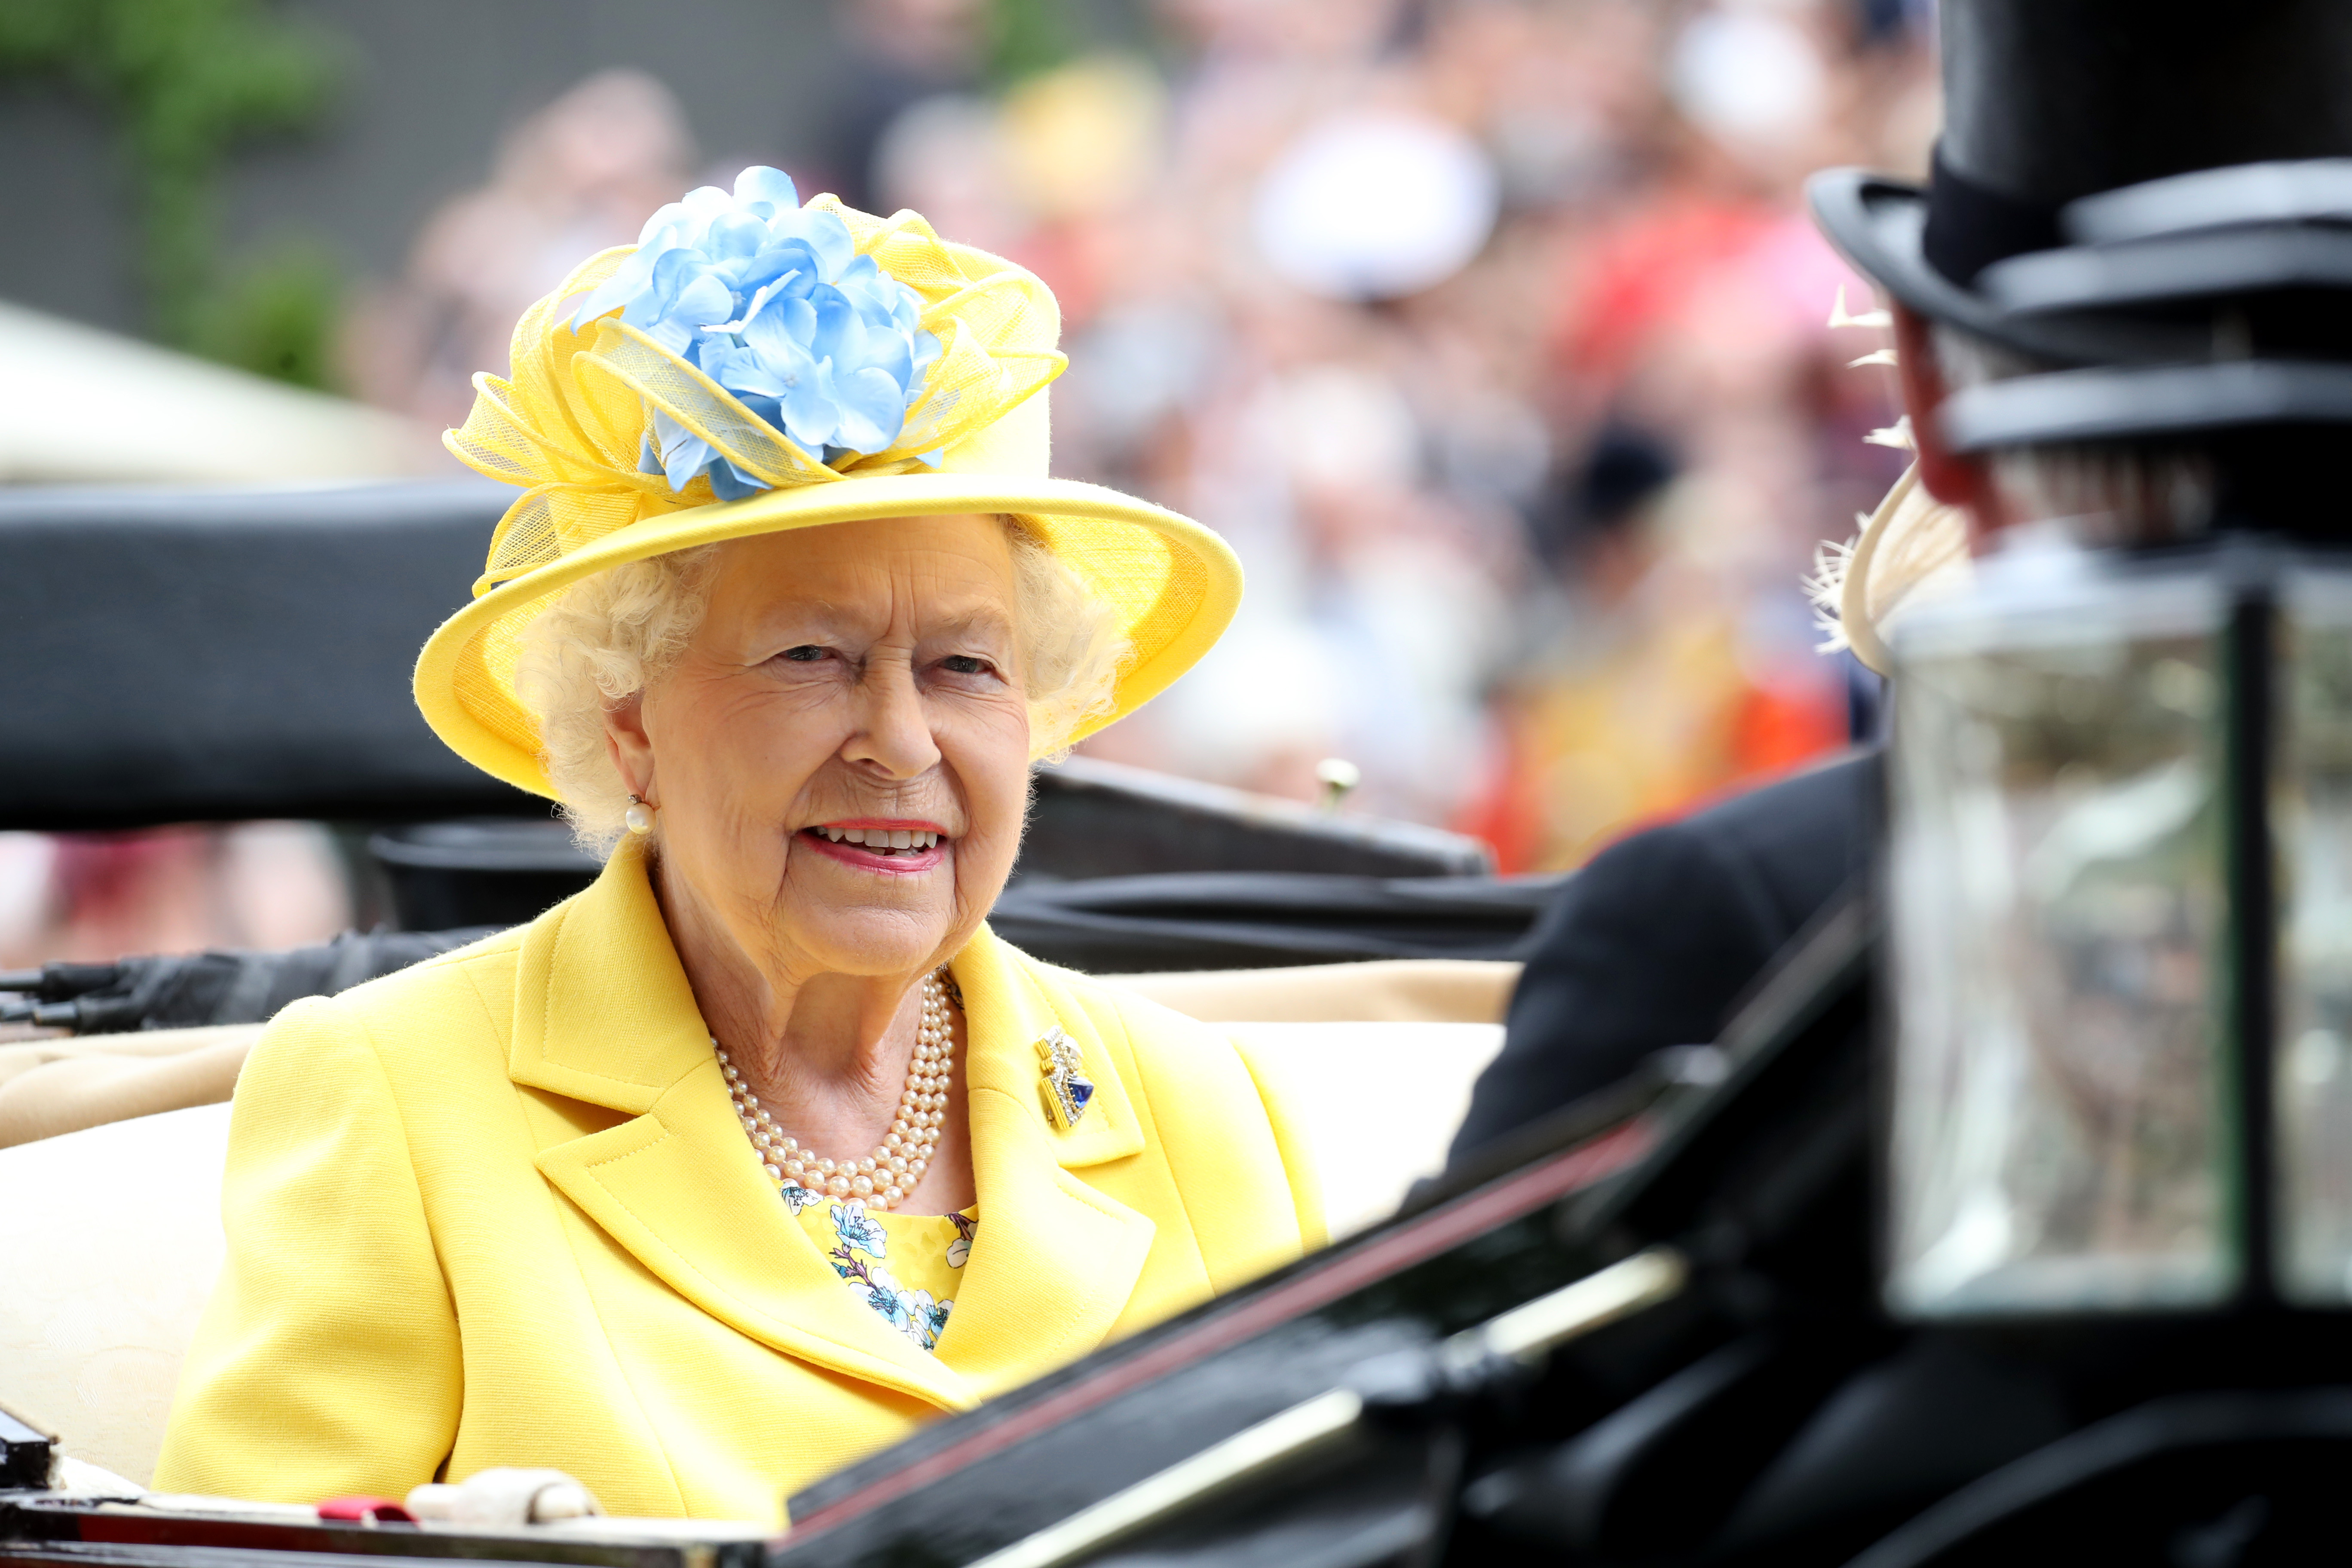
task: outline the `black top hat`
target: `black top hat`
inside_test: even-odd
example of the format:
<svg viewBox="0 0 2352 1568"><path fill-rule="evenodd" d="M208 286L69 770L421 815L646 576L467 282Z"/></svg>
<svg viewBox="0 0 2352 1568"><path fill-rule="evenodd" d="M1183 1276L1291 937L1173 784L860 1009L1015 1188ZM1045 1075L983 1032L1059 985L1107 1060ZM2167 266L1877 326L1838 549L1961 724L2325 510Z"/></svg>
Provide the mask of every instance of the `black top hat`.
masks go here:
<svg viewBox="0 0 2352 1568"><path fill-rule="evenodd" d="M1945 0L1941 9L1946 124L1927 188L1853 169L1818 174L1809 191L1818 222L1846 257L1906 307L2066 370L1968 390L1946 405L1942 433L1959 450L2034 442L2121 438L2218 427L2352 422L2352 0Z"/></svg>

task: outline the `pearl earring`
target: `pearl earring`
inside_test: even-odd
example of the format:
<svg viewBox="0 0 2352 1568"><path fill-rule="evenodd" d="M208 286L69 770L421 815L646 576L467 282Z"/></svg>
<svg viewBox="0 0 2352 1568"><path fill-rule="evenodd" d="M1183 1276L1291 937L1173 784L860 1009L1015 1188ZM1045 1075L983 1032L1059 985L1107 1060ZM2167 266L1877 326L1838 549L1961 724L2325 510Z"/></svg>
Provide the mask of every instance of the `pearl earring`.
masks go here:
<svg viewBox="0 0 2352 1568"><path fill-rule="evenodd" d="M625 825L630 833L642 836L650 833L653 824L653 809L647 806L640 796L633 794L628 796L630 804L624 816Z"/></svg>

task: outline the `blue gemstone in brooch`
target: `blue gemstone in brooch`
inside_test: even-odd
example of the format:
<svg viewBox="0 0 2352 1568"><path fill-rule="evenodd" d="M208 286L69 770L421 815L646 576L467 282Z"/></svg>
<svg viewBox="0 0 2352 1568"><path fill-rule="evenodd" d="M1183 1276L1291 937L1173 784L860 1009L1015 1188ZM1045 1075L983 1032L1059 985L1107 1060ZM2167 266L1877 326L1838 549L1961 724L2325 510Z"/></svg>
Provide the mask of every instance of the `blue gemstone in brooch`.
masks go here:
<svg viewBox="0 0 2352 1568"><path fill-rule="evenodd" d="M1082 1118L1095 1092L1095 1085L1082 1074L1083 1059L1076 1043L1058 1026L1035 1043L1044 1079L1041 1089L1048 1116L1060 1130L1068 1131Z"/></svg>

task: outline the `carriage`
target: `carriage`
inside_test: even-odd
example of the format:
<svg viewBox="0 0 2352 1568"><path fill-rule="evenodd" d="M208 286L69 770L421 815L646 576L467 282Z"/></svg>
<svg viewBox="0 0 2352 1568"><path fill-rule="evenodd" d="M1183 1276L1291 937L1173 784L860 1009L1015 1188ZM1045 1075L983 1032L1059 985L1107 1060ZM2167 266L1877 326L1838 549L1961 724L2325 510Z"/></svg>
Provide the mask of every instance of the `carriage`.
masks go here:
<svg viewBox="0 0 2352 1568"><path fill-rule="evenodd" d="M1631 1078L1450 1170L1440 1167L1459 1105L1427 1090L1437 1059L1462 1092L1496 1045L1518 944L1554 883L1492 877L1478 847L1453 837L1076 761L1041 774L1030 850L997 924L1039 955L1110 975L1304 1065L1412 1056L1416 1073L1328 1075L1361 1087L1311 1139L1342 1208L1330 1247L835 1473L788 1500L791 1531L669 1520L419 1522L384 1498L293 1507L145 1491L180 1358L220 1257L216 1192L229 1088L258 1022L290 997L336 989L536 911L591 871L542 807L476 775L433 742L406 700L406 663L503 498L481 486L425 484L259 493L95 493L0 500L0 542L18 612L1 623L0 826L68 829L286 816L335 822L382 881L385 925L313 950L146 956L5 975L0 1168L0 1563L178 1568L442 1557L622 1568L848 1568L887 1564L1706 1563L1958 1563L2060 1550L2154 1562L2233 1563L2245 1543L2328 1540L2330 1480L2352 1440L2346 1352L2325 1320L2172 1314L2085 1331L2079 1321L1901 1321L1879 1297L1871 1060L1883 997L1880 921L1866 891L1830 910L1769 973L1719 1038L1658 1054Z"/></svg>

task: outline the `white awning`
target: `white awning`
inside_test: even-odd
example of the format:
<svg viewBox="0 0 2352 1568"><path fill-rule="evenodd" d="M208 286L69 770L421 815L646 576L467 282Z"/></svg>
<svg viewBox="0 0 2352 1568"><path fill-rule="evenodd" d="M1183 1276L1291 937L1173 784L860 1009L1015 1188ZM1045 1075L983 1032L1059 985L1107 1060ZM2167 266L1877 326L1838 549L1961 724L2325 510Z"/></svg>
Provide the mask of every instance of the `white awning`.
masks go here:
<svg viewBox="0 0 2352 1568"><path fill-rule="evenodd" d="M302 390L100 330L0 301L0 483L268 482L374 478L455 472L433 433L407 419L341 398Z"/></svg>

